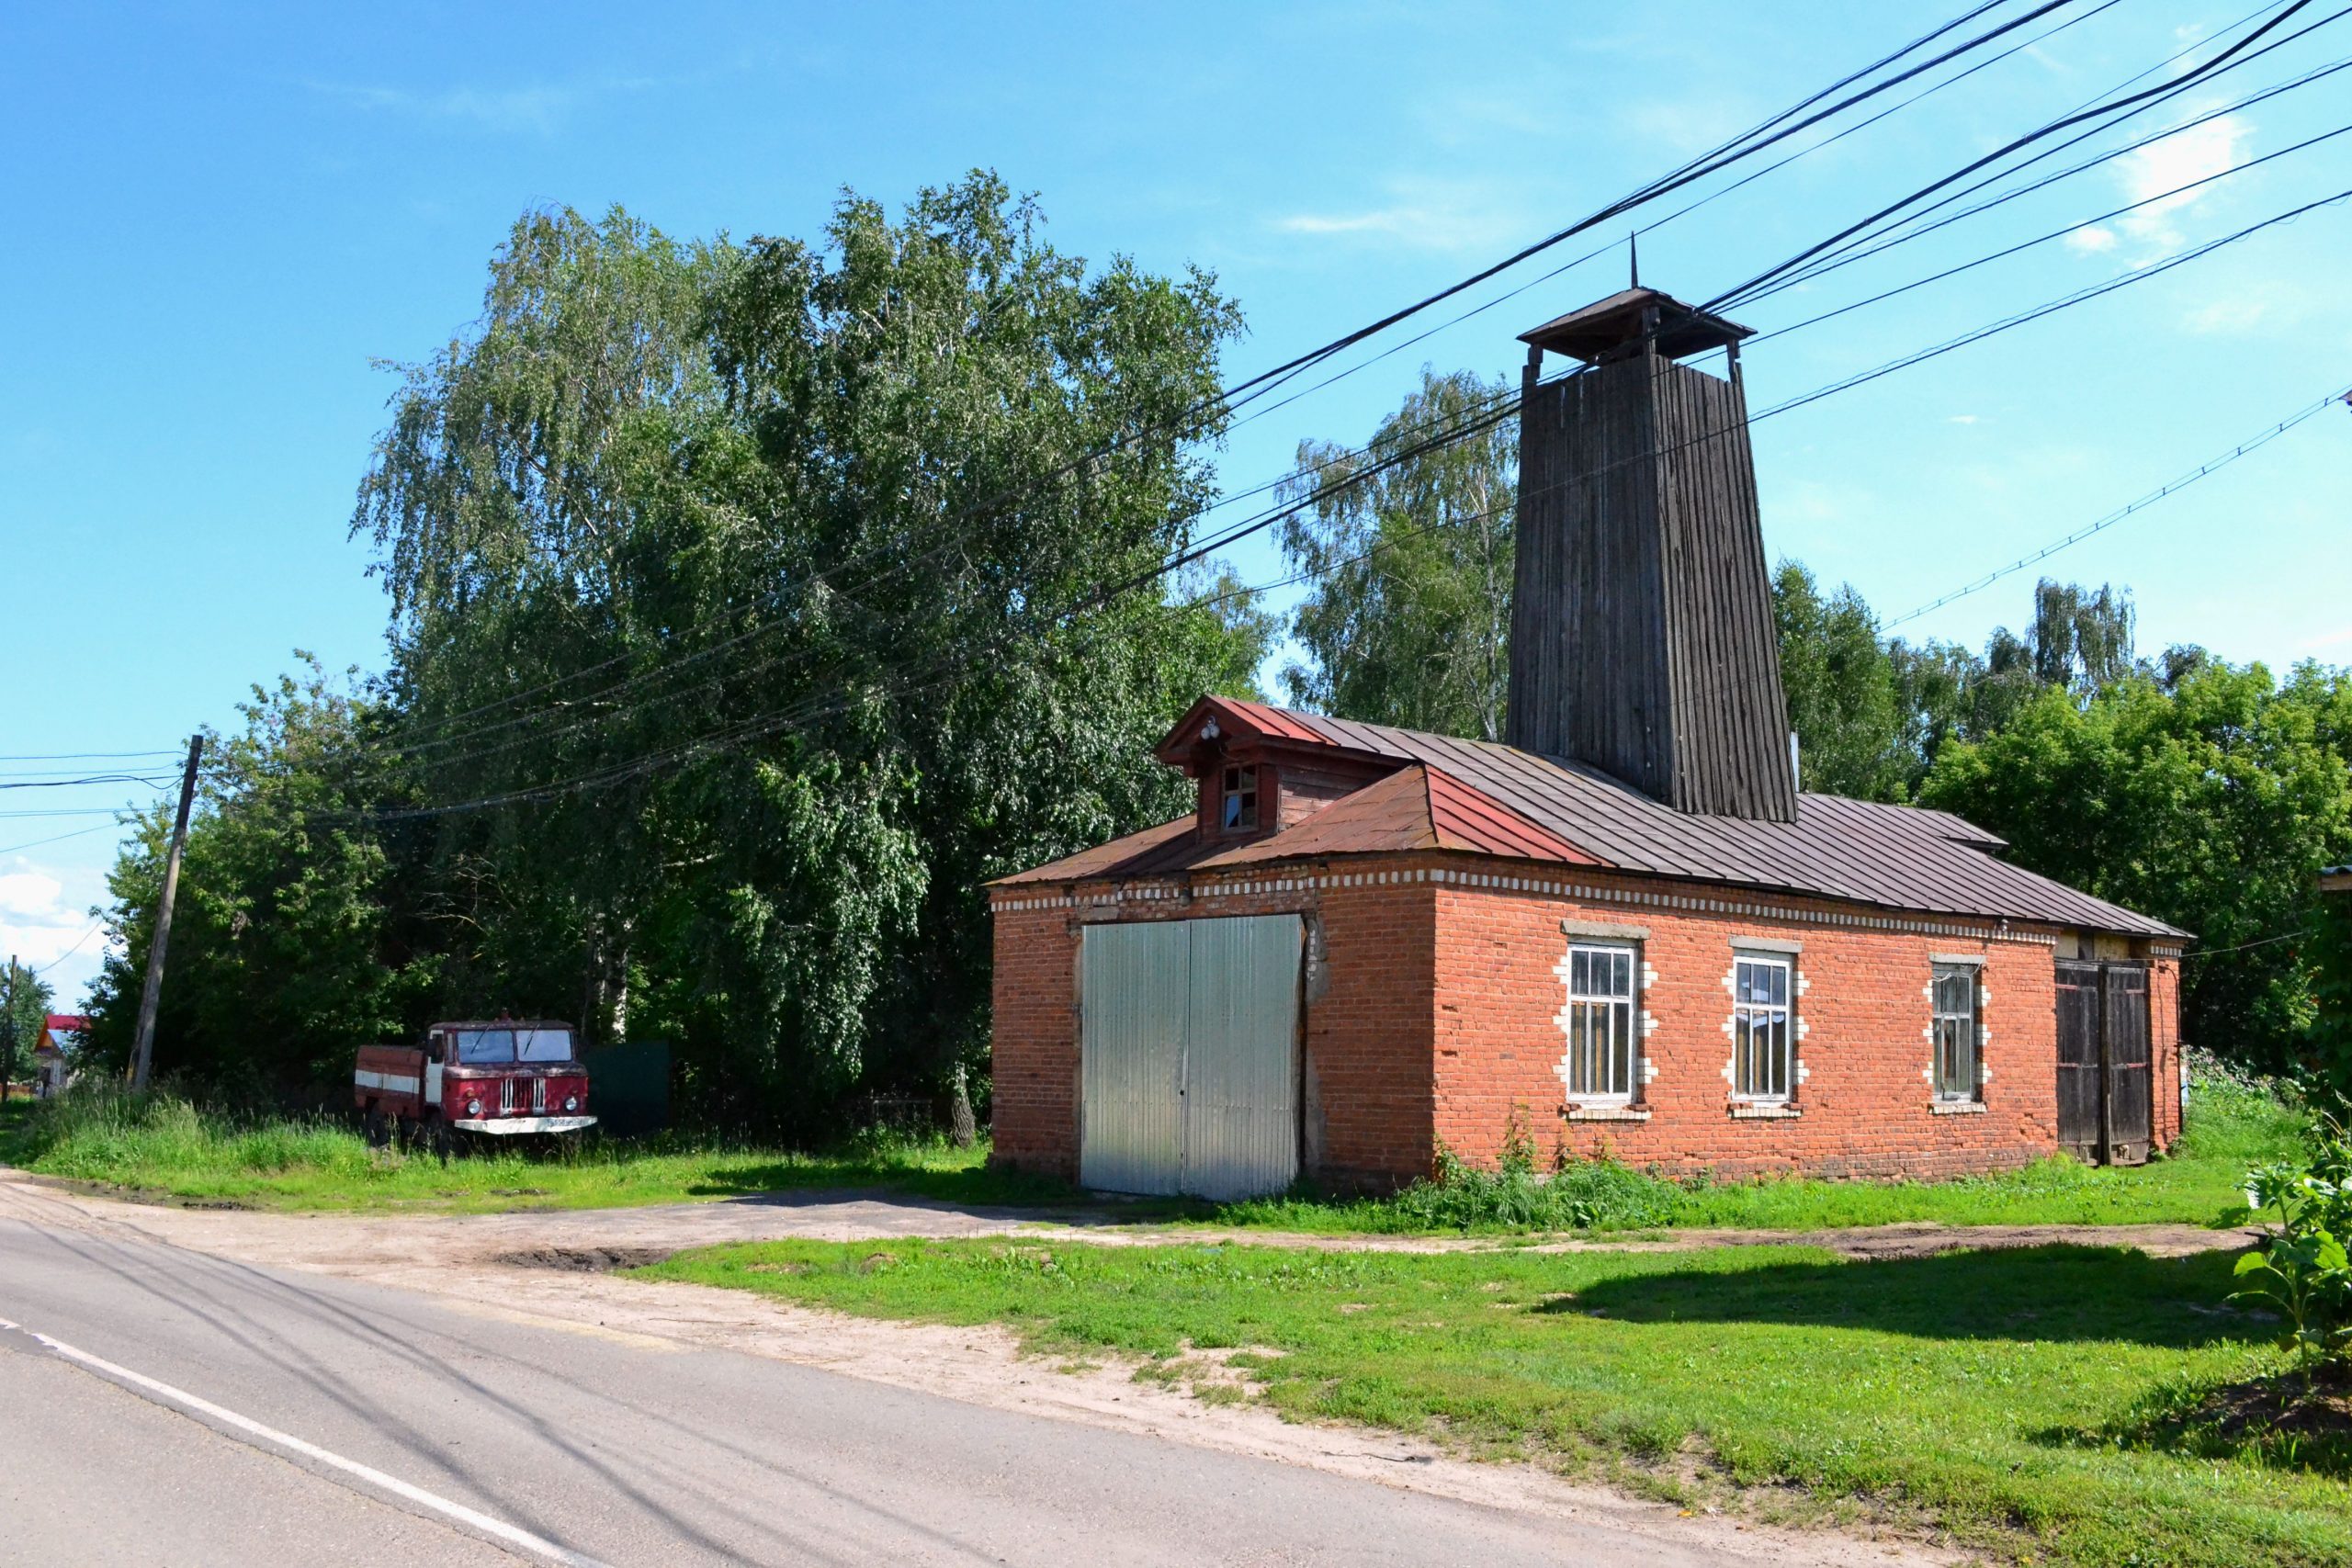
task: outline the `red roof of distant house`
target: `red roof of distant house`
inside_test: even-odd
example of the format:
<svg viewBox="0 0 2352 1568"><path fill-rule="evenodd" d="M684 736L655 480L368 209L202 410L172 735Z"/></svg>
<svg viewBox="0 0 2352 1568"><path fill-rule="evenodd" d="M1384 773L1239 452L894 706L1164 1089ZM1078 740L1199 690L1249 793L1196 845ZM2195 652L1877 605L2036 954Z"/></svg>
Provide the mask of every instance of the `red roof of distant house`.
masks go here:
<svg viewBox="0 0 2352 1568"><path fill-rule="evenodd" d="M91 1023L90 1018L85 1015L49 1014L44 1019L44 1028L79 1032L87 1031Z"/></svg>

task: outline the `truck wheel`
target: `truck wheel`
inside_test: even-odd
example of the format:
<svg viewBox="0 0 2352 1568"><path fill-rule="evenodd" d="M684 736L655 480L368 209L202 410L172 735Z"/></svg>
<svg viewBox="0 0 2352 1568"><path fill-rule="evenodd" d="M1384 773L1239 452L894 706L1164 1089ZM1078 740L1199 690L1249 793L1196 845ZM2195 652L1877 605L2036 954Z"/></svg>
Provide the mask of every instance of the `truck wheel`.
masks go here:
<svg viewBox="0 0 2352 1568"><path fill-rule="evenodd" d="M380 1107L371 1104L367 1111L365 1120L365 1134L368 1145L374 1149L384 1149L390 1141L390 1132L387 1118Z"/></svg>
<svg viewBox="0 0 2352 1568"><path fill-rule="evenodd" d="M449 1161L456 1146L454 1131L446 1120L436 1120L430 1123L425 1134L432 1151L445 1166Z"/></svg>

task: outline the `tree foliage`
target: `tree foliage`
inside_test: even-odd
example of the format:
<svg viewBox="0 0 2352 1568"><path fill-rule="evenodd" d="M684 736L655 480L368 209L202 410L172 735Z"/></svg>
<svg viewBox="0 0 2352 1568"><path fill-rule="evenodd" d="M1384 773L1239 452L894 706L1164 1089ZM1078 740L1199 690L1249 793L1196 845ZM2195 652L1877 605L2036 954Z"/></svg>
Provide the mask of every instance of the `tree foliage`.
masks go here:
<svg viewBox="0 0 2352 1568"><path fill-rule="evenodd" d="M6 1006L6 1017L0 1017L0 1081L13 1081L18 1077L29 1073L34 1049L39 1041L53 996L52 987L30 968L11 958L0 961L0 1005Z"/></svg>
<svg viewBox="0 0 2352 1568"><path fill-rule="evenodd" d="M1464 372L1442 377L1424 370L1422 387L1380 426L1362 454L1328 443L1304 442L1298 449L1299 473L1283 490L1284 501L1308 503L1281 525L1280 543L1287 559L1311 584L1292 619L1292 630L1313 661L1284 671L1290 698L1302 705L1370 722L1493 739L1501 736L1507 691L1517 450L1516 421L1506 420L1469 438L1415 455L1432 433L1459 427L1501 404L1510 389Z"/></svg>
<svg viewBox="0 0 2352 1568"><path fill-rule="evenodd" d="M388 855L377 834L356 816L379 804L360 761L381 710L306 660L303 674L253 692L239 735L209 738L173 921L170 976L158 1010L158 1069L226 1097L287 1100L310 1099L348 1073L351 1045L392 1034L432 985L434 956L404 950L394 931ZM119 1068L129 1061L172 822L168 804L144 815L108 879L114 935L92 993L93 1029L84 1047L92 1064Z"/></svg>
<svg viewBox="0 0 2352 1568"><path fill-rule="evenodd" d="M2050 686L1992 736L1948 747L1924 785L1922 803L1954 811L2007 837L2019 863L2193 931L2199 942L2187 962L2183 1000L2185 1038L2236 1061L2277 1068L2301 1055L2315 1016L2311 935L2318 917L2317 869L2352 852L2352 778L2344 740L2352 728L2352 677L2303 665L2281 686L2258 664L2239 668L2209 659L2170 689L2145 673L2129 675L2078 701L2065 687Z"/></svg>
<svg viewBox="0 0 2352 1568"><path fill-rule="evenodd" d="M432 359L406 368L358 497L354 530L372 542L392 609L391 667L364 705L280 693L254 722L272 734L342 725L338 744L213 778L187 863L162 1065L210 1074L253 1039L231 1016L281 990L264 1023L288 1037L281 1078L346 1059L357 1039L497 1008L579 1020L590 1038L668 1038L677 1049L687 1102L708 1120L810 1128L854 1091L931 1091L986 1053L986 879L1176 814L1184 799L1148 747L1202 689L1244 685L1270 632L1251 595L1213 579L1102 596L1103 584L1152 577L1211 494L1220 351L1239 320L1205 274L1158 276L1120 257L1096 268L1049 245L1036 206L982 173L921 195L899 215L847 194L820 238L677 243L617 211L596 222L567 210L526 216L493 259L481 321ZM144 956L142 894L154 876L153 828L117 872L125 976ZM325 942L310 978L277 942L300 931ZM121 1032L121 978L100 988L106 1031Z"/></svg>

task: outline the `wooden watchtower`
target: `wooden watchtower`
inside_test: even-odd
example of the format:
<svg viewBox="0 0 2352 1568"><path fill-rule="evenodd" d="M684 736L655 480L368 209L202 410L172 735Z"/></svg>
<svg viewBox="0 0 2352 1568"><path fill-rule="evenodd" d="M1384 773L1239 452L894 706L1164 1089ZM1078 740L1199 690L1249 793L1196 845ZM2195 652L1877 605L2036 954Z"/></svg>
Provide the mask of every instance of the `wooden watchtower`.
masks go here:
<svg viewBox="0 0 2352 1568"><path fill-rule="evenodd" d="M1518 748L1591 764L1683 812L1787 822L1796 818L1796 789L1737 352L1749 330L1648 288L1634 287L1522 334L1530 348L1524 384L1507 739ZM1717 348L1728 351L1728 378L1700 371L1680 361ZM1582 361L1584 368L1545 383L1541 367L1547 351Z"/></svg>

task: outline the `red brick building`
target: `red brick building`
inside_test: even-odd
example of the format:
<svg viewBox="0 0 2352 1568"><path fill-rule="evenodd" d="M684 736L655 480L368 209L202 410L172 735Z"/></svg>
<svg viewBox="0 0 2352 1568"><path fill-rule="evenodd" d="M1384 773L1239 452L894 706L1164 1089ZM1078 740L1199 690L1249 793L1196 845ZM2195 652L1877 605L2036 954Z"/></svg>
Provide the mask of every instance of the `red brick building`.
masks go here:
<svg viewBox="0 0 2352 1568"><path fill-rule="evenodd" d="M1637 288L1528 333L1509 744L1443 738L1207 696L1170 731L1158 756L1198 783L1197 809L1173 821L993 884L996 1157L1113 1190L1233 1195L1311 1180L1384 1187L1430 1173L1441 1150L1492 1164L1515 1122L1546 1153L1690 1171L1940 1176L2013 1166L2064 1148L2085 1158L2135 1162L2178 1136L2177 967L2187 933L2005 863L2000 840L1948 814L1797 792L1777 662L1736 358L1743 329ZM1728 351L1727 380L1679 363L1714 347ZM1582 359L1585 370L1546 380L1544 352Z"/></svg>

